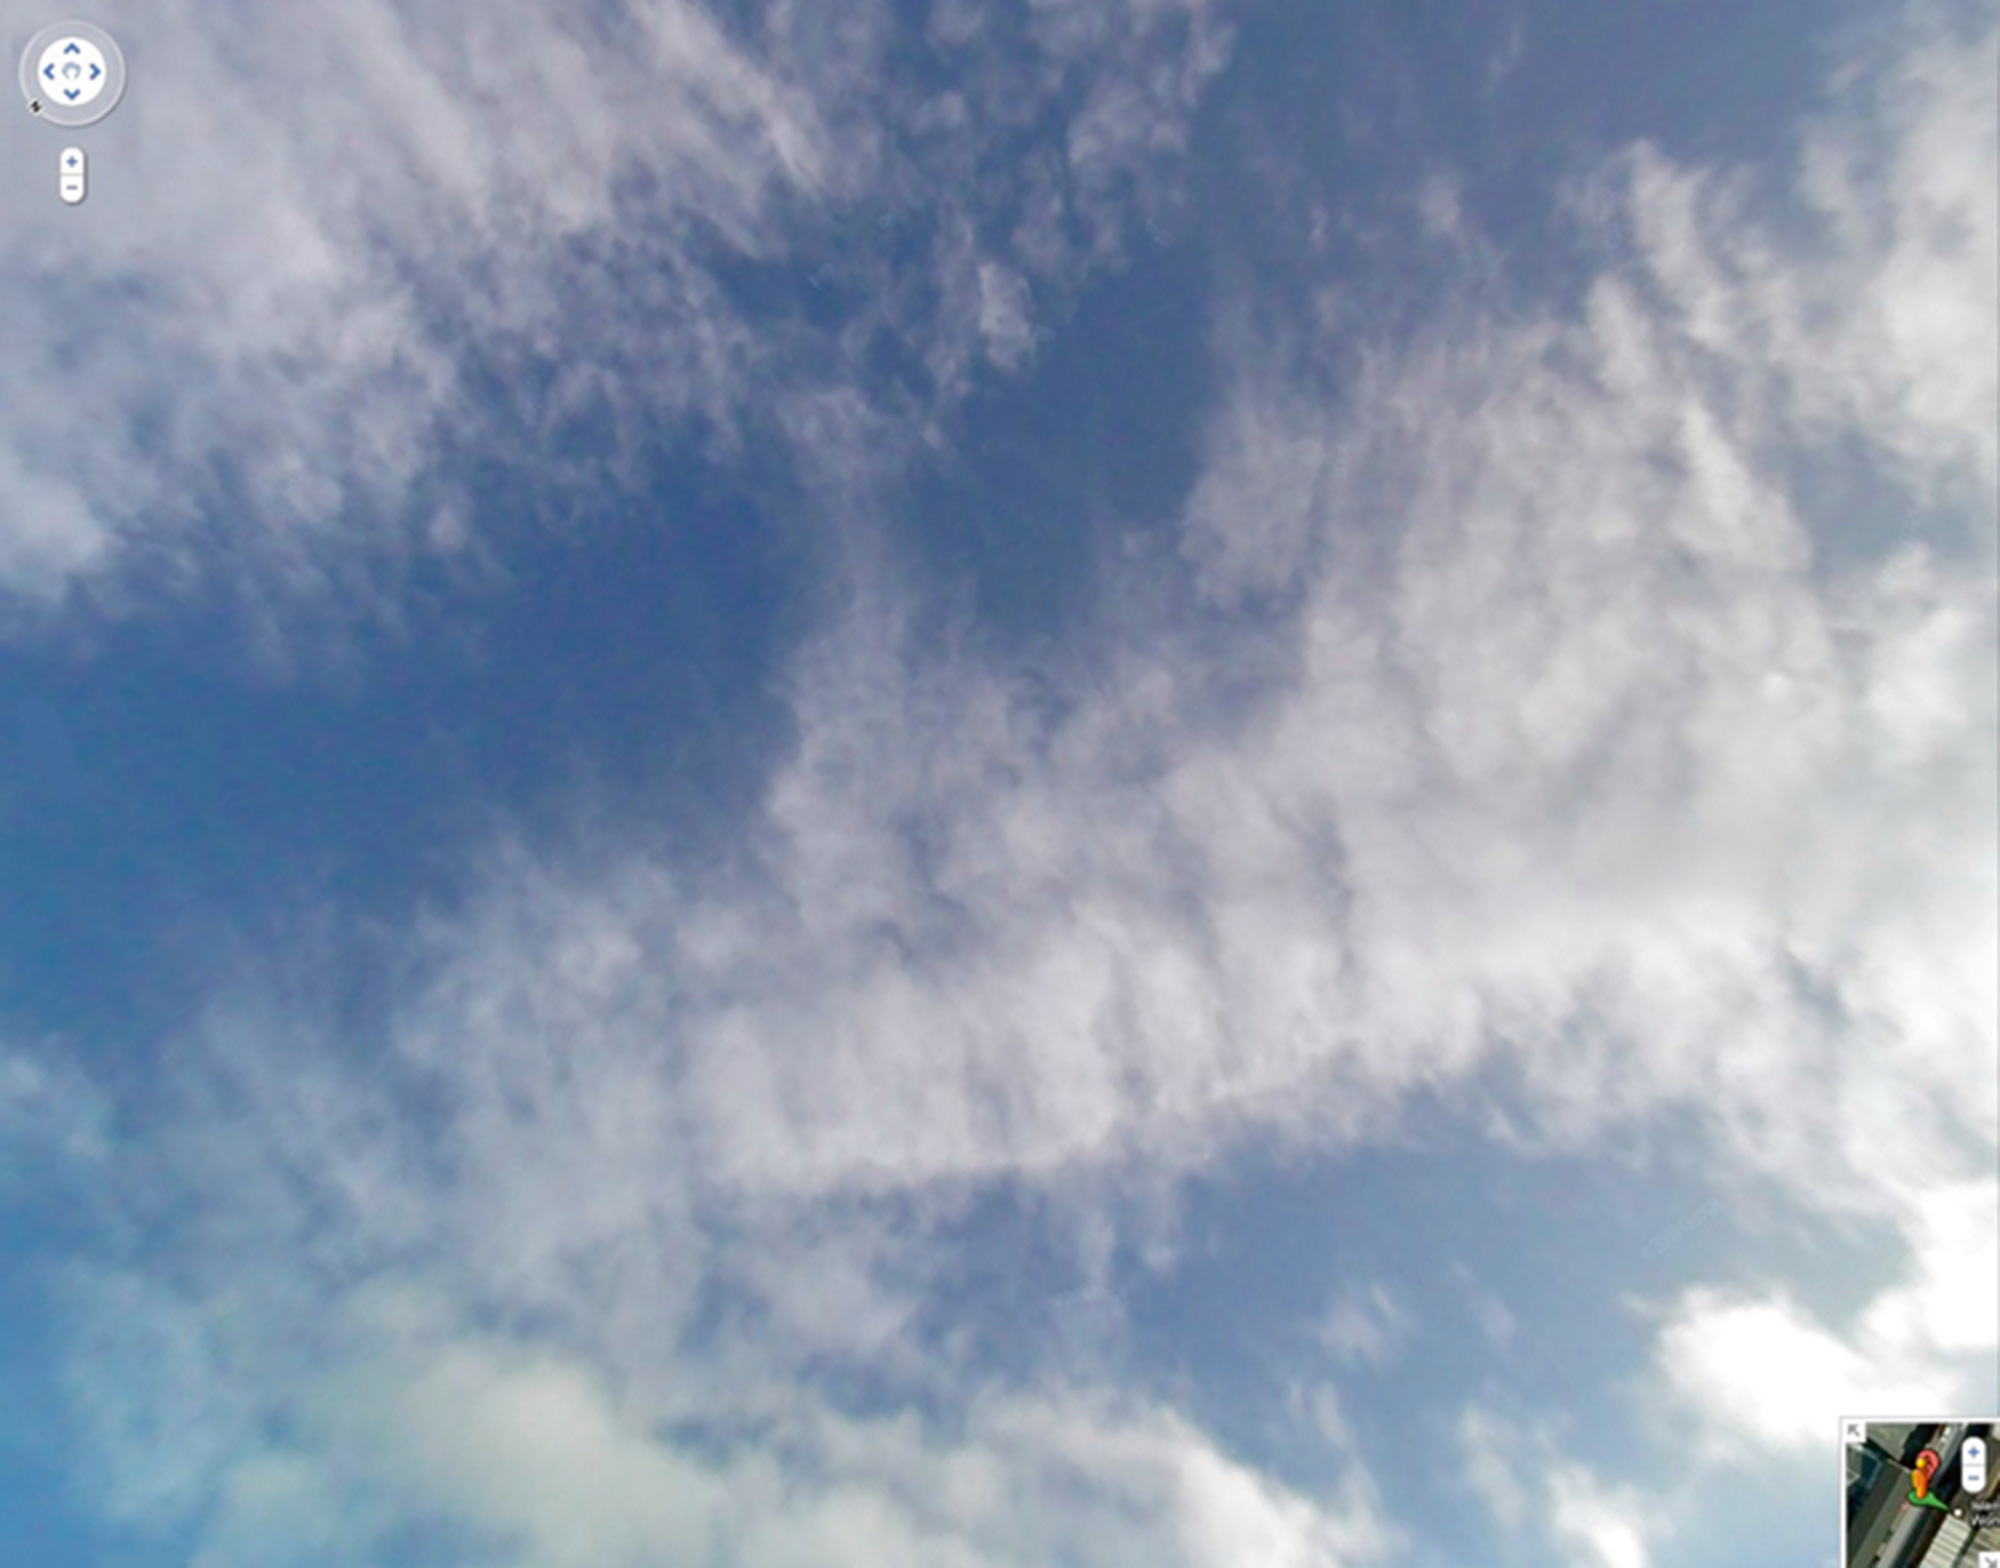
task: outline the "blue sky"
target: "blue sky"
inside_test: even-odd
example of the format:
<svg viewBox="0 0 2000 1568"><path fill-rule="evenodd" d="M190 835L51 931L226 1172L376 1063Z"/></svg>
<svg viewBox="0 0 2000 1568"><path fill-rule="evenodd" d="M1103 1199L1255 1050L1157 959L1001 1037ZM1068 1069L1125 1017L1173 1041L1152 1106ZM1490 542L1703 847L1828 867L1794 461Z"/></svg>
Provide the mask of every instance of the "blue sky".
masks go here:
<svg viewBox="0 0 2000 1568"><path fill-rule="evenodd" d="M1833 1560L1840 1414L2000 1409L2000 843L1996 843L1996 18L1990 6L1283 5L1169 0L109 4L132 84L113 116L73 134L8 115L0 257L0 1029L0 1536L40 1564L578 1568L799 1565L1730 1568ZM91 199L65 209L48 175L68 138L91 151ZM7 6L13 48L53 18Z"/></svg>

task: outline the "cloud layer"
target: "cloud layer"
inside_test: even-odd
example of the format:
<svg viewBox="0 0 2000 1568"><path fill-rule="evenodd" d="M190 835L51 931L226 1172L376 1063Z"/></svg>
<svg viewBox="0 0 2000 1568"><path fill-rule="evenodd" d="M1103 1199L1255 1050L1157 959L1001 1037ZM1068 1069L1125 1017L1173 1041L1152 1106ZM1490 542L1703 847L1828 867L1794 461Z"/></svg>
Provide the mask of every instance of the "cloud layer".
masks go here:
<svg viewBox="0 0 2000 1568"><path fill-rule="evenodd" d="M1254 1143L1322 1153L1360 1147L1427 1095L1511 1148L1625 1150L1691 1124L1713 1188L1743 1206L1886 1224L1908 1249L1906 1277L1843 1325L1788 1295L1708 1287L1652 1301L1653 1383L1693 1408L1710 1455L1816 1440L1814 1405L1970 1398L1994 1350L1995 684L1995 236L1990 33L1917 32L1891 39L1804 137L1779 219L1731 172L1681 168L1641 147L1575 188L1599 267L1576 307L1507 313L1471 299L1412 342L1367 345L1364 374L1335 398L1299 349L1219 326L1225 384L1167 569L1137 567L1103 612L1119 635L1049 656L1050 681L926 637L916 589L884 568L790 667L796 739L736 852L699 864L644 850L580 868L500 845L470 906L417 925L384 1038L351 1039L280 957L245 971L172 1046L157 1101L127 1108L110 1184L148 1243L76 1274L78 1411L102 1496L132 1520L202 1523L204 1564L348 1561L406 1540L533 1568L674 1561L1338 1565L1389 1560L1405 1535L1358 1452L1318 1496L1263 1477L1156 1392L1114 1394L1106 1367L999 1377L951 1332L954 1226L996 1184L1036 1193L1069 1284L1103 1291L1128 1247L1172 1266L1171 1191ZM1034 294L1106 261L1147 196L1112 196L1121 174L1174 153L1223 36L1198 10L1034 5L1010 61L862 129L857 98L803 64L831 49L819 8L774 8L751 38L670 6L629 17L602 85L554 14L522 19L532 49L467 15L466 86L441 92L426 39L387 12L353 12L327 51L394 44L409 64L391 99L312 133L359 140L350 178L261 216L296 277L221 290L186 352L227 394L188 403L185 452L241 443L243 408L330 435L245 476L259 519L335 519L356 451L391 489L423 473L465 367L432 344L491 333L503 362L560 333L633 179L661 230L630 240L663 292L640 329L629 301L600 318L667 401L727 423L770 352L689 246L697 226L751 259L794 244L795 203L889 213L1005 161L1018 182L933 221L914 283L887 275L830 342L892 322L927 358L923 395L872 404L919 426L987 360L1017 366ZM1545 1513L1572 1562L1641 1568L1673 1529L1661 1511L1596 1503L1557 1442L1469 1404L1459 1432L1502 1527ZM1951 530L1848 514L1799 475L1859 441L1890 492ZM23 592L102 566L120 523L74 522L6 567ZM422 242L479 285L443 337L393 259ZM1391 1296L1337 1302L1326 1332L1355 1361L1384 1361L1399 1341ZM839 424L838 372L790 407L815 430ZM936 8L931 48L971 48L980 13ZM49 1082L25 1066L0 1079L0 1128ZM161 514L95 491L66 501L77 520ZM875 70L889 34L865 16L838 42ZM1510 1446L1546 1453L1546 1496L1494 1457ZM98 262L208 280L187 255ZM382 431L321 417L315 381ZM380 249L352 242L362 210L389 214ZM557 381L541 412L604 392ZM129 451L105 473L173 473ZM831 243L830 280L870 266ZM540 113L581 93L604 117ZM379 182L439 196L383 206Z"/></svg>
<svg viewBox="0 0 2000 1568"><path fill-rule="evenodd" d="M383 613L410 569L469 546L466 453L534 452L512 483L539 486L558 523L566 487L634 479L649 443L700 438L725 455L752 425L773 420L823 466L867 466L849 418L829 424L823 410L858 400L904 436L958 397L983 358L1020 365L1048 311L1171 198L1166 176L1203 89L1227 58L1228 35L1199 4L1036 5L1010 23L942 5L921 39L896 30L887 4L845 8L837 22L808 7L776 4L731 22L685 0L595 8L358 6L153 10L124 22L149 85L106 124L98 171L116 218L10 229L0 266L20 307L5 329L18 374L0 454L0 583L18 620L82 588L101 609L215 583L318 611ZM891 344L910 372L885 386L868 369Z"/></svg>

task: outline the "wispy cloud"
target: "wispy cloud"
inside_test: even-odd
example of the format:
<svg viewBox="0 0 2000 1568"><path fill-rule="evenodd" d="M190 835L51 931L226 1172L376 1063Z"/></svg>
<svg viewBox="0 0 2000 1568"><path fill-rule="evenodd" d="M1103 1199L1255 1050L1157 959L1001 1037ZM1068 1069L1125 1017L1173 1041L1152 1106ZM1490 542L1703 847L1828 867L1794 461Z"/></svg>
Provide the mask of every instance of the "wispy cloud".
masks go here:
<svg viewBox="0 0 2000 1568"><path fill-rule="evenodd" d="M1742 433L1816 440L1859 439L1892 464L1911 502L1952 501L1975 526L1974 544L1990 564L1992 545L1983 528L1996 492L1996 426L2000 426L2000 374L1990 280L2000 263L2000 224L1990 198L1996 159L1991 73L1984 68L1990 21L1975 8L1926 7L1881 28L1890 47L1852 62L1843 75L1840 109L1806 127L1784 228L1756 219L1753 187L1746 175L1676 170L1649 149L1636 149L1620 173L1626 189L1618 202L1648 276L1705 369L1726 379ZM1794 264L1810 246L1814 265Z"/></svg>
<svg viewBox="0 0 2000 1568"><path fill-rule="evenodd" d="M963 39L942 21L928 47L945 88L919 92L899 66L888 6L847 7L839 24L789 4L735 27L688 0L599 8L587 17L529 0L505 8L241 7L149 13L146 83L108 124L101 156L104 224L15 226L0 253L0 271L24 306L8 327L17 390L4 405L0 586L15 617L38 615L82 583L99 611L245 577L285 601L377 609L416 556L467 548L459 455L537 449L536 482L627 479L644 428L731 443L786 404L848 390L875 404L903 443L960 394L982 354L1006 368L1022 362L1037 290L1060 295L1122 253L1128 231L1165 192L1193 105L1226 56L1227 34L1198 4L1047 7ZM883 386L868 359L886 332L929 369L924 387ZM741 273L782 272L767 304L746 303ZM811 272L836 315L816 324L804 297Z"/></svg>
<svg viewBox="0 0 2000 1568"><path fill-rule="evenodd" d="M1515 1544L1543 1541L1571 1568L1648 1568L1654 1560L1648 1541L1660 1528L1658 1513L1638 1493L1611 1484L1565 1452L1554 1433L1475 1406L1464 1411L1458 1427L1458 1455L1466 1485Z"/></svg>
<svg viewBox="0 0 2000 1568"><path fill-rule="evenodd" d="M1319 1342L1337 1361L1352 1365L1381 1367L1401 1351L1410 1333L1407 1312L1380 1282L1367 1287L1347 1289L1330 1303L1319 1329Z"/></svg>

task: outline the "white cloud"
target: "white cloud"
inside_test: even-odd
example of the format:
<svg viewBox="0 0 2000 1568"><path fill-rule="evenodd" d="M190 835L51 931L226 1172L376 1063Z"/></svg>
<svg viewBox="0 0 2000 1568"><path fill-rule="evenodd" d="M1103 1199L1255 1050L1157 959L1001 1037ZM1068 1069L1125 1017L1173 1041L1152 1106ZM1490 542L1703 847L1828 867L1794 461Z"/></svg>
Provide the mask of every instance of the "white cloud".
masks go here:
<svg viewBox="0 0 2000 1568"><path fill-rule="evenodd" d="M1512 1344L1521 1326L1516 1316L1504 1300L1482 1285L1472 1270L1462 1263L1455 1263L1451 1271L1455 1288L1474 1324L1488 1344L1503 1351Z"/></svg>
<svg viewBox="0 0 2000 1568"><path fill-rule="evenodd" d="M1224 404L1210 435L1210 454L1187 505L1186 549L1207 590L1218 599L1234 603L1246 595L1276 593L1298 582L1309 558L1326 504L1332 457L1322 418L1293 398L1274 393L1269 373L1248 378Z"/></svg>
<svg viewBox="0 0 2000 1568"><path fill-rule="evenodd" d="M1996 482L1996 429L2000 429L2000 351L1990 280L2000 266L2000 218L1992 198L1996 160L1991 17L1978 7L1925 6L1878 23L1884 48L1843 72L1840 114L1822 116L1805 131L1794 197L1811 232L1801 240L1781 241L1756 217L1746 180L1676 169L1649 149L1633 154L1623 202L1644 263L1692 342L1711 353L1748 394L1773 398L1769 414L1814 434L1860 436L1897 464L1902 481L1920 498L1972 499L1972 516L1990 517ZM1801 268L1795 257L1809 245L1816 262Z"/></svg>
<svg viewBox="0 0 2000 1568"><path fill-rule="evenodd" d="M45 1174L50 1156L87 1165L99 1162L111 1152L110 1110L99 1090L79 1071L59 1058L51 1047L29 1052L0 1046L0 1196L9 1196L19 1169L31 1162Z"/></svg>
<svg viewBox="0 0 2000 1568"><path fill-rule="evenodd" d="M1041 1398L995 1396L977 1400L954 1430L927 1430L910 1415L847 1418L796 1395L777 1405L759 1442L708 1454L686 1450L649 1430L645 1412L589 1368L555 1353L447 1327L435 1296L380 1282L353 1303L361 1359L316 1368L286 1407L302 1448L250 1451L224 1477L229 1516L254 1541L255 1513L285 1499L324 1519L335 1496L353 1520L436 1519L520 1568L612 1567L698 1560L721 1564L918 1563L994 1568L1073 1558L1106 1564L1268 1562L1279 1568L1329 1568L1378 1561L1390 1535L1366 1496L1350 1489L1323 1507L1242 1469L1171 1412L1075 1394ZM207 1561L241 1561L216 1547Z"/></svg>
<svg viewBox="0 0 2000 1568"><path fill-rule="evenodd" d="M1518 12L1510 19L1505 39L1488 63L1484 76L1482 94L1490 100L1498 88L1515 72L1525 55L1527 40L1527 28L1522 16Z"/></svg>
<svg viewBox="0 0 2000 1568"><path fill-rule="evenodd" d="M1708 353L1613 265L1576 321L1453 322L1401 364L1381 359L1349 422L1275 386L1218 416L1215 459L1189 510L1189 555L1221 604L1283 581L1302 593L1289 683L1223 719L1210 693L1218 672L1170 637L1111 661L1090 699L1052 728L991 673L907 646L892 602L870 601L801 668L799 753L769 795L768 890L728 889L729 917L690 896L674 919L703 938L693 986L716 1004L686 1027L690 1087L718 1172L799 1192L1066 1164L1141 1147L1195 1160L1247 1117L1324 1139L1415 1085L1452 1080L1499 1043L1527 1078L1541 1135L1583 1138L1670 1101L1696 1106L1732 1159L1781 1177L1804 1202L1898 1205L1870 1119L1886 1093L1906 1105L1912 1158L1945 1175L1992 1140L1990 1097L1972 1091L1992 1050L1991 593L1987 575L1884 538L1874 558L1826 581L1800 498L1703 367Z"/></svg>
<svg viewBox="0 0 2000 1568"><path fill-rule="evenodd" d="M72 1480L93 1509L117 1521L143 1527L178 1526L199 1517L229 1456L253 1430L255 1408L227 1378L207 1315L181 1293L134 1272L76 1268L63 1282L61 1296L72 1359L64 1371L75 1427L86 1437Z"/></svg>
<svg viewBox="0 0 2000 1568"><path fill-rule="evenodd" d="M1990 1182L1975 1178L1913 1192L1917 1209L1903 1220L1912 1253L1910 1278L1872 1302L1861 1321L1866 1344L1884 1347L1895 1361L1950 1365L1954 1359L1964 1365L1991 1353L2000 1316L2000 1194ZM1953 1404L1977 1403L1977 1390L1968 1384Z"/></svg>
<svg viewBox="0 0 2000 1568"><path fill-rule="evenodd" d="M1581 1472L1572 1472L1553 1504L1554 1524L1560 1535L1579 1546L1579 1555L1572 1559L1582 1568L1648 1568L1652 1560L1645 1542L1645 1534L1634 1519L1629 1495L1623 1500L1594 1496L1584 1489L1589 1479Z"/></svg>
<svg viewBox="0 0 2000 1568"><path fill-rule="evenodd" d="M1456 1437L1465 1482L1512 1543L1527 1544L1544 1537L1568 1568L1648 1568L1653 1560L1649 1540L1661 1530L1658 1510L1633 1488L1612 1484L1566 1454L1552 1430L1522 1423L1475 1404L1462 1411Z"/></svg>
<svg viewBox="0 0 2000 1568"><path fill-rule="evenodd" d="M147 77L105 127L99 158L101 223L16 227L0 259L11 286L35 301L6 415L9 465L24 481L7 495L9 543L44 538L68 515L61 571L8 577L13 592L59 594L67 573L117 566L114 549L140 551L155 585L216 565L198 557L195 512L229 495L231 543L293 589L391 565L399 510L438 451L437 436L471 410L454 331L518 351L573 338L572 377L606 346L585 336L579 314L600 264L577 250L614 220L619 183L642 166L660 183L659 224L698 214L746 248L768 233L767 201L778 188L817 191L828 154L811 106L734 46L698 8L669 2L628 14L625 37L597 39L543 5L430 11L420 23L385 5L154 10L134 45L146 54ZM650 296L656 398L669 409L725 400L745 349L728 324L702 325L706 280L668 261ZM71 486L59 508L47 506L58 482Z"/></svg>
<svg viewBox="0 0 2000 1568"><path fill-rule="evenodd" d="M1727 1458L1782 1447L1808 1451L1824 1446L1841 1416L1867 1412L1948 1411L1980 1407L1986 1399L2000 1307L2000 1197L1990 1180L1971 1180L1922 1194L1922 1207L1903 1221L1913 1252L1907 1277L1874 1297L1848 1332L1819 1321L1786 1291L1755 1295L1696 1288L1675 1302L1657 1342L1655 1372L1661 1385L1697 1415L1697 1440L1709 1458Z"/></svg>
<svg viewBox="0 0 2000 1568"><path fill-rule="evenodd" d="M144 79L100 132L98 192L82 223L14 225L0 248L0 275L27 304L9 344L15 390L0 407L0 596L26 626L82 580L101 610L219 578L344 612L388 603L414 551L465 547L429 521L465 515L440 464L450 451L540 449L539 481L594 485L629 477L633 423L704 425L725 446L751 416L846 393L884 400L877 422L844 428L902 444L959 395L977 354L1018 366L1032 340L1027 283L1058 295L1119 254L1138 204L1163 200L1195 101L1222 65L1227 37L1195 6L1096 6L1081 32L1048 6L1019 24L1033 69L1026 78L945 42L940 66L961 74L962 114L943 115L888 66L889 8L771 6L754 28L731 29L693 0L646 0L582 13L543 1L405 11L373 0L332 12L301 5L154 8L130 42L146 57ZM722 275L731 263L816 259L859 304L808 353L795 315L756 318L734 303ZM864 358L884 329L909 342L937 376L933 396L912 409L870 382ZM994 229L989 201L1041 226L1039 241L964 241ZM581 420L599 425L598 458L563 458L562 435ZM1035 221L1020 168L1055 171ZM1099 95L1071 102L1073 79L1087 76ZM266 633L283 644L286 617L272 608Z"/></svg>
<svg viewBox="0 0 2000 1568"><path fill-rule="evenodd" d="M1419 215L1428 234L1437 239L1450 240L1460 237L1464 224L1461 194L1455 181L1445 175L1433 174L1424 181L1419 191L1417 201Z"/></svg>
<svg viewBox="0 0 2000 1568"><path fill-rule="evenodd" d="M1018 274L995 262L981 262L978 271L979 303L979 324L990 358L1003 369L1013 369L1020 363L1033 341L1029 306L1024 283Z"/></svg>
<svg viewBox="0 0 2000 1568"><path fill-rule="evenodd" d="M1340 1363L1380 1368L1399 1355L1412 1332L1408 1312L1380 1281L1364 1287L1353 1286L1336 1295L1321 1320L1318 1336L1320 1344Z"/></svg>
<svg viewBox="0 0 2000 1568"><path fill-rule="evenodd" d="M1841 1413L1850 1410L1943 1409L1948 1384L1940 1373L1909 1368L1904 1377L1871 1365L1863 1352L1817 1323L1789 1300L1729 1300L1705 1290L1693 1293L1684 1305L1685 1316L1662 1335L1659 1354L1677 1385L1697 1403L1712 1426L1737 1440L1745 1451L1768 1446L1802 1447L1826 1443Z"/></svg>
<svg viewBox="0 0 2000 1568"><path fill-rule="evenodd" d="M1512 1426L1491 1412L1471 1406L1461 1416L1457 1436L1466 1487L1480 1500L1508 1539L1518 1539L1535 1507L1526 1458L1510 1452L1520 1441Z"/></svg>

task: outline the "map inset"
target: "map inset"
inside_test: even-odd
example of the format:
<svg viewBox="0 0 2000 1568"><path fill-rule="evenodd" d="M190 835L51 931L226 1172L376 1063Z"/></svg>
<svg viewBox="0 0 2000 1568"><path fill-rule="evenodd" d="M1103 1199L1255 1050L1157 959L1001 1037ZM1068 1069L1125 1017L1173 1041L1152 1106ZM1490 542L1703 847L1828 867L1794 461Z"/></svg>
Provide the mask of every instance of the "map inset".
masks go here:
<svg viewBox="0 0 2000 1568"><path fill-rule="evenodd" d="M1842 1559L1847 1568L2000 1568L2000 1419L1891 1421L1850 1419L1843 1422L1845 1492Z"/></svg>

